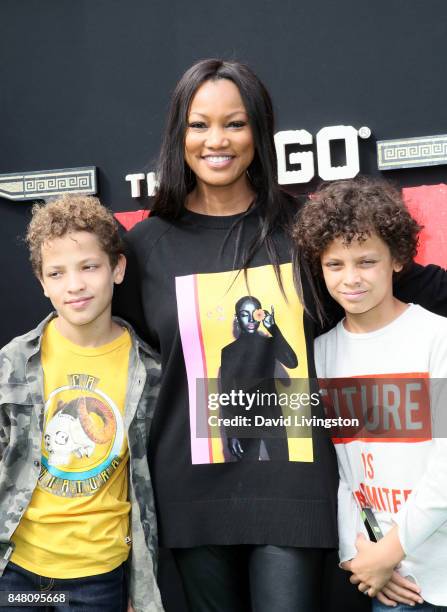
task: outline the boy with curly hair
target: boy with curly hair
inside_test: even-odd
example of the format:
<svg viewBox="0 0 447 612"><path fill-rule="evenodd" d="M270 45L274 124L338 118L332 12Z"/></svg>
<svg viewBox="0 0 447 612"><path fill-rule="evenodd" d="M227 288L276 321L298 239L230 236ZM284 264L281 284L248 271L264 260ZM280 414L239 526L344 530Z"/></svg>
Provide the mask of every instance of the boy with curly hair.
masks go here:
<svg viewBox="0 0 447 612"><path fill-rule="evenodd" d="M112 288L123 281L126 262L114 217L95 197L64 195L43 206L34 206L27 237L32 267L55 311L30 332L14 339L0 351L0 575L0 591L8 593L8 610L24 610L14 605L25 591L42 597L39 601L56 610L127 611L129 601L135 611L159 612L163 610L155 577L156 527L153 496L146 454L149 429L158 392L160 368L157 356L140 340L126 322L111 316ZM127 573L130 579L129 593L127 587Z"/></svg>
<svg viewBox="0 0 447 612"><path fill-rule="evenodd" d="M447 488L447 448L445 439L432 437L430 411L435 424L442 408L442 384L436 386L435 378L442 382L447 376L447 319L431 313L417 305L403 303L393 296L393 277L409 264L416 253L420 227L407 210L398 191L383 181L362 178L324 184L304 206L294 229L294 239L304 261L318 279L323 278L330 296L344 309L345 317L335 328L315 340L316 371L329 409L345 416L363 415L363 430L350 437L346 431L334 439L340 474L338 518L341 566L353 573L351 580L364 593L374 597L373 610L378 611L397 605L397 609L445 610L447 605ZM376 542L368 541L358 506L371 508L384 536Z"/></svg>

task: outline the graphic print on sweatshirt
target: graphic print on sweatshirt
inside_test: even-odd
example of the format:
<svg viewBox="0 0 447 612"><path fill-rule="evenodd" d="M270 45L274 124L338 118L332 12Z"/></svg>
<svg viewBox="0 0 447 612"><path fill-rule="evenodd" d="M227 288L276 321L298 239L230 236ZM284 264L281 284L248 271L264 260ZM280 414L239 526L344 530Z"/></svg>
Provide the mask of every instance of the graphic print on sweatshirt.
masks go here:
<svg viewBox="0 0 447 612"><path fill-rule="evenodd" d="M351 419L358 419L358 425L341 427L332 438L334 445L360 441L372 443L415 442L430 440L432 436L432 419L430 397L430 381L428 372L407 373L373 374L368 375L319 379L320 392L327 417L336 419L340 417L348 422Z"/></svg>
<svg viewBox="0 0 447 612"><path fill-rule="evenodd" d="M411 494L414 484L421 478L426 468L428 450L432 447L432 420L430 396L430 381L428 372L383 374L327 379L319 379L326 415L331 418L341 417L347 419L358 418L361 426L343 428L333 440L336 449L341 475L349 474L352 493L359 507L369 507L380 514L381 520L389 521L389 516L398 512ZM402 469L404 465L412 466L409 470Z"/></svg>
<svg viewBox="0 0 447 612"><path fill-rule="evenodd" d="M54 389L49 395L45 405L45 419L42 446L42 467L38 483L41 489L53 494L66 497L80 497L93 495L106 484L122 462L127 445L123 444L125 436L122 415L112 399L101 390L99 378L83 373L75 373L67 376L67 385Z"/></svg>
<svg viewBox="0 0 447 612"><path fill-rule="evenodd" d="M303 326L298 323L303 317L303 309L294 290L291 264L280 265L286 300L280 289L272 265L248 269L246 280L243 272L224 272L176 277L176 296L180 333L188 380L192 464L269 460L313 461L312 437L297 430L293 417L297 414L309 417L311 405L301 405L297 399L308 394L308 373L306 349ZM239 459L230 450L232 444L240 445L243 451Z"/></svg>

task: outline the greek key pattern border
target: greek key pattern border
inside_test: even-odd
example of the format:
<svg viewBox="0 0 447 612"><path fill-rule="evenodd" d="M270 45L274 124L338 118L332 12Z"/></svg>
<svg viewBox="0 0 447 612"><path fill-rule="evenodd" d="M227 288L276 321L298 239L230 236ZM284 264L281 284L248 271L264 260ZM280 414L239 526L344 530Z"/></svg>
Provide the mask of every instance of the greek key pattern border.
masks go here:
<svg viewBox="0 0 447 612"><path fill-rule="evenodd" d="M379 170L386 170L447 164L447 135L439 135L406 139L398 139L377 141L377 161Z"/></svg>
<svg viewBox="0 0 447 612"><path fill-rule="evenodd" d="M73 168L10 174L0 174L0 196L8 199L21 201L35 199L45 199L66 193L97 194L97 187L96 166Z"/></svg>

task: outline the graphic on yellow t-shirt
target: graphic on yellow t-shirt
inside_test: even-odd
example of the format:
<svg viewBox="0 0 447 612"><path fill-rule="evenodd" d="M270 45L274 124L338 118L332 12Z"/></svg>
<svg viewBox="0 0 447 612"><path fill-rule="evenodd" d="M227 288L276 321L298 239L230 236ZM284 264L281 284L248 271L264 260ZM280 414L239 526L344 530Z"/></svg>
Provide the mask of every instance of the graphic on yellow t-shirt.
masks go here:
<svg viewBox="0 0 447 612"><path fill-rule="evenodd" d="M31 572L53 578L75 578L109 572L126 560L130 549L128 485L127 466L129 455L125 423L129 355L131 347L131 338L127 330L110 343L96 347L82 347L74 344L60 334L53 319L45 328L41 346L41 360L44 377L45 408L42 426L41 459L41 471L29 505L12 537L15 547L11 560Z"/></svg>
<svg viewBox="0 0 447 612"><path fill-rule="evenodd" d="M124 438L124 427L121 413L111 398L99 389L100 379L77 372L68 376L68 384L54 390L49 396L45 406L45 423L43 441L42 471L39 478L39 487L54 494L73 497L91 495L95 493L105 484L121 462L120 453Z"/></svg>

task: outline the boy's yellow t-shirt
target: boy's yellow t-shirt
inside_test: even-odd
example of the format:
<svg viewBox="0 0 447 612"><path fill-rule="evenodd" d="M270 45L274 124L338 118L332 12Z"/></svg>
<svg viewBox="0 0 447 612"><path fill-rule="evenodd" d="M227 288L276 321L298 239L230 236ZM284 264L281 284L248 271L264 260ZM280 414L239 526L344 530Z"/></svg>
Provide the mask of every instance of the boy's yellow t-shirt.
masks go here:
<svg viewBox="0 0 447 612"><path fill-rule="evenodd" d="M124 412L131 340L127 329L111 343L96 348L84 348L71 343L57 331L54 318L43 332L41 357L44 376L45 410L42 446L42 464L38 483L29 505L12 538L16 548L10 560L31 572L52 578L74 578L109 572L126 560L130 550L129 525L128 478L127 474L128 448L123 416Z"/></svg>

